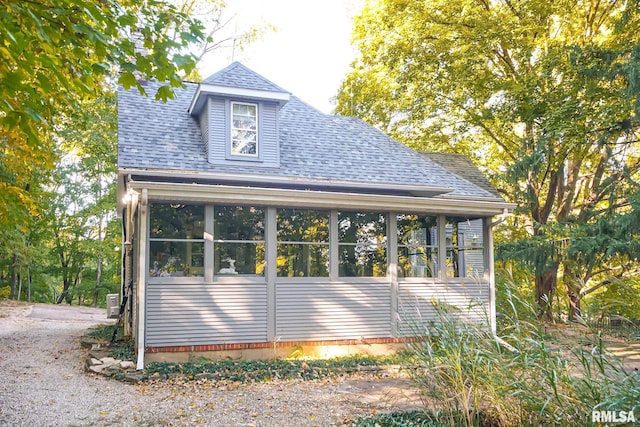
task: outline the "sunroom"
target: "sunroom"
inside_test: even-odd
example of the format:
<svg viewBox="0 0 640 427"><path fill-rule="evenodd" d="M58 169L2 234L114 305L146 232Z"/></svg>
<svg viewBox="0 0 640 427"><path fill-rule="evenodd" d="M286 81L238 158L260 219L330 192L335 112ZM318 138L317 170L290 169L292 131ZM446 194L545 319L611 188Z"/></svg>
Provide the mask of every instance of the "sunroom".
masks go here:
<svg viewBox="0 0 640 427"><path fill-rule="evenodd" d="M321 113L244 66L235 63L200 83L185 82L185 88L176 90L176 98L164 104L131 91L119 90L118 211L123 220L124 252L123 296L127 298L125 325L136 341L139 367L153 360L184 360L194 357L261 357L286 356L296 347L308 354L387 352L402 345L414 332L414 324L434 320L434 300L457 306L465 319L495 327L492 222L511 208L467 157L449 154L421 153L400 144L360 120ZM143 82L149 92L159 85Z"/></svg>

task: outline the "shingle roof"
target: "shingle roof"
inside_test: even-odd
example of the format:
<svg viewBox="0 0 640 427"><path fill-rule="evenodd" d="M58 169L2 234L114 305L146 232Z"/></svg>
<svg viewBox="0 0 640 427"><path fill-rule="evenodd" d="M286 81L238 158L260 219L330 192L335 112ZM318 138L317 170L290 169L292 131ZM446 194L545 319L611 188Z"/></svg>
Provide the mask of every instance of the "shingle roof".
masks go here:
<svg viewBox="0 0 640 427"><path fill-rule="evenodd" d="M479 171L472 165L474 172L468 173L443 166L435 160L425 156L401 144L359 119L325 114L315 109L294 96L279 110L280 168L261 167L254 162L245 166L215 165L208 162L198 123L187 111L198 85L186 82L184 89L176 89L176 98L165 103L141 95L135 90L125 91L119 88L119 129L118 168L137 168L194 172L219 172L260 175L298 179L304 178L342 182L406 185L432 187L446 187L454 190L440 197L461 197L486 198L502 201L500 196L474 177ZM234 62L223 74L226 81L234 80L228 73L234 70L243 76L247 68ZM147 82L147 91L152 95L160 84ZM220 71L211 78L222 78Z"/></svg>
<svg viewBox="0 0 640 427"><path fill-rule="evenodd" d="M247 89L282 92L288 92L237 61L233 63L203 80L202 83L222 86L235 87Z"/></svg>
<svg viewBox="0 0 640 427"><path fill-rule="evenodd" d="M491 193L496 197L503 198L500 194L492 185L487 178L473 163L469 157L461 154L443 153L425 152L421 152L422 155L430 159L468 181Z"/></svg>

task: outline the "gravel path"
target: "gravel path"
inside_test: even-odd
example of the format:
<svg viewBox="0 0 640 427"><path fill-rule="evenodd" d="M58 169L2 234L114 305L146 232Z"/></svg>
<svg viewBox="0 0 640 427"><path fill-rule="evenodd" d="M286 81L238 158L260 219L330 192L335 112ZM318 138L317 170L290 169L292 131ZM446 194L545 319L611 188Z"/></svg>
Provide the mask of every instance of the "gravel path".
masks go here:
<svg viewBox="0 0 640 427"><path fill-rule="evenodd" d="M61 307L12 305L0 304L0 426L185 426L189 425L232 426L322 426L345 425L345 420L379 411L392 411L398 402L388 390L398 390L398 382L391 387L373 380L359 380L312 382L291 382L219 385L206 382L141 384L133 385L85 373L82 366L86 355L78 341L88 327L104 317L104 310L93 312L89 308L80 316L60 314Z"/></svg>

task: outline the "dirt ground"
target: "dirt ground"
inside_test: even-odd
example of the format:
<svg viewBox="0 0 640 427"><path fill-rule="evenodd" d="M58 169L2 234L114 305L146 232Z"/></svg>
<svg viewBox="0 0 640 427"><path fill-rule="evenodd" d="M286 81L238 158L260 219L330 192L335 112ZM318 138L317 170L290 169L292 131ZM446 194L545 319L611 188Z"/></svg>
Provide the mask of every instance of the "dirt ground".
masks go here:
<svg viewBox="0 0 640 427"><path fill-rule="evenodd" d="M257 384L221 384L204 381L179 384L169 382L129 384L86 373L83 366L87 351L80 347L80 338L90 326L106 321L105 310L80 307L19 304L5 301L0 304L0 425L23 426L189 426L193 425L264 426L319 426L348 425L348 420L376 413L416 408L420 405L417 392L407 379L342 379L322 381L261 383Z"/></svg>

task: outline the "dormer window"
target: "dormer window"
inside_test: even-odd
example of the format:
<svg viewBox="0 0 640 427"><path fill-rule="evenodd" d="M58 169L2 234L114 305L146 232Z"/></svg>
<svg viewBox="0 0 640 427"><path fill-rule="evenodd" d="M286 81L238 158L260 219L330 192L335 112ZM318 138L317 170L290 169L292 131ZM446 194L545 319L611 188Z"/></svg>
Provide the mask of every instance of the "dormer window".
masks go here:
<svg viewBox="0 0 640 427"><path fill-rule="evenodd" d="M250 103L231 102L231 140L231 155L236 156L245 156L258 157L258 105Z"/></svg>

